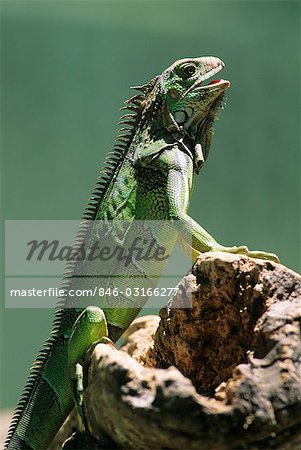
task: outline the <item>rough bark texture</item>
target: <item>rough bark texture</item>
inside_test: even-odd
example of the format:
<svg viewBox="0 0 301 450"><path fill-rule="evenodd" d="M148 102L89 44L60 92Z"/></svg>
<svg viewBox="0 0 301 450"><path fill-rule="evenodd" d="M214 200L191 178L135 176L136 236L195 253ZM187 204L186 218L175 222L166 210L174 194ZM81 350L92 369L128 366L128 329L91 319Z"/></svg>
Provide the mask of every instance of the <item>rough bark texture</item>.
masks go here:
<svg viewBox="0 0 301 450"><path fill-rule="evenodd" d="M126 331L123 336L124 336L125 342L121 348L121 350L127 353L140 363L149 367L153 367L157 366L157 363L153 349L155 336L160 322L160 317L155 315L145 315L134 320L134 321Z"/></svg>
<svg viewBox="0 0 301 450"><path fill-rule="evenodd" d="M148 337L154 334L155 320L135 323L125 348L134 358L122 351L118 351L99 343L93 354L88 375L88 387L85 393L85 405L91 431L94 437L105 440L108 436L108 445L99 448L168 448L215 449L262 448L301 449L301 357L300 353L301 277L281 265L240 256L217 253L209 253L201 256L189 274L181 280L179 292L161 312L161 322L155 334L154 342ZM183 307L190 295L193 308Z"/></svg>
<svg viewBox="0 0 301 450"><path fill-rule="evenodd" d="M230 377L234 368L241 363L249 363L248 368L272 366L276 362L280 370L280 361L285 361L285 369L291 364L293 371L301 367L293 364L300 359L300 321L301 291L300 276L280 265L233 255L208 253L198 260L193 269L192 273L185 277L180 284L180 293L170 301L170 308L161 310L161 322L155 337L155 347L157 360L162 364L166 363L174 365L185 375L189 377L199 392L212 395L219 384ZM191 291L192 308L179 308L183 303L183 297ZM241 366L235 373L246 368Z"/></svg>

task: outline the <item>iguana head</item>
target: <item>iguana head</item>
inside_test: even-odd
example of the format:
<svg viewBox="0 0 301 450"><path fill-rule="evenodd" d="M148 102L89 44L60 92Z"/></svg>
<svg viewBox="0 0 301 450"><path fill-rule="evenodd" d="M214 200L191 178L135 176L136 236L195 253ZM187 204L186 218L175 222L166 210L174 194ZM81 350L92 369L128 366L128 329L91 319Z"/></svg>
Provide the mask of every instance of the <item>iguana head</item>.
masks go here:
<svg viewBox="0 0 301 450"><path fill-rule="evenodd" d="M161 74L145 85L140 87L144 92L145 97L142 103L145 116L152 117L153 125L158 129L164 129L178 140L183 139L193 155L195 170L197 174L207 157L213 134L213 122L217 117L219 108L222 104L225 90L230 86L230 82L222 79L209 80L224 67L224 63L218 58L214 57L203 57L199 58L188 58L176 61Z"/></svg>
<svg viewBox="0 0 301 450"><path fill-rule="evenodd" d="M220 59L213 57L204 57L202 58L189 58L178 61L164 71L162 75L161 85L163 100L163 120L167 129L176 133L183 133L190 137L194 145L194 160L196 173L198 172L208 155L210 145L213 132L213 122L217 115L225 90L230 86L230 82L222 79L209 80L224 67L224 63Z"/></svg>

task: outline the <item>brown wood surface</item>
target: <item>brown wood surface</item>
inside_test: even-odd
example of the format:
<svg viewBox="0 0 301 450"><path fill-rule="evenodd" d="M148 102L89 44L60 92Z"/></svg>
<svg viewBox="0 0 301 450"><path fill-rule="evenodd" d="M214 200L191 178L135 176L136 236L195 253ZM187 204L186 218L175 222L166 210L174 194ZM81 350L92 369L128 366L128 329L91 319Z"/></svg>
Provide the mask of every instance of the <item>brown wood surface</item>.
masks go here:
<svg viewBox="0 0 301 450"><path fill-rule="evenodd" d="M301 448L301 356L300 333L301 309L301 277L280 264L222 253L207 253L200 257L189 274L181 280L179 292L160 313L161 319L159 326L156 318L138 319L127 333L127 342L122 352L103 344L97 345L92 356L87 379L88 386L85 393L85 406L91 432L95 438L103 440L99 448L118 448L237 449L241 448L260 449L276 448L285 450ZM191 297L192 308L182 308Z"/></svg>

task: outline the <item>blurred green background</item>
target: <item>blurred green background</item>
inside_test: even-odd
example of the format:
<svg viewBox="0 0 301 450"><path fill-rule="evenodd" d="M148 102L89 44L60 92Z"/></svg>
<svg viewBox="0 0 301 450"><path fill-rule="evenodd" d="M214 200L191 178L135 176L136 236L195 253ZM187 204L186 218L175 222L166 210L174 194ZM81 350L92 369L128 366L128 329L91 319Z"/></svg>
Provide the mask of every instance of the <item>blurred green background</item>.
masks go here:
<svg viewBox="0 0 301 450"><path fill-rule="evenodd" d="M197 179L190 214L223 244L246 244L251 248L273 251L279 255L283 263L295 270L300 270L300 195L299 110L300 26L299 3L291 1L222 1L166 2L150 1L1 1L1 124L2 178L4 219L76 219L80 217L97 175L100 164L111 147L117 130L118 110L124 99L132 95L128 86L146 82L180 57L218 55L227 65L221 76L231 81L227 104L218 123L209 161ZM47 337L53 314L51 310L5 310L1 309L1 408L13 407L18 398L30 365L43 339Z"/></svg>

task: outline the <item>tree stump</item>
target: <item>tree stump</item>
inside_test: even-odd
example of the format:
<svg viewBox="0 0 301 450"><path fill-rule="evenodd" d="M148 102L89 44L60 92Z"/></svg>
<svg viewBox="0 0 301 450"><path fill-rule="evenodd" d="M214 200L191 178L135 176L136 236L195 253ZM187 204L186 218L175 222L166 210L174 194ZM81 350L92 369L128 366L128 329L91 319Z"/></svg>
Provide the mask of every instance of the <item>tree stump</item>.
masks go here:
<svg viewBox="0 0 301 450"><path fill-rule="evenodd" d="M208 253L200 256L190 272L179 284L179 291L160 312L160 324L156 318L138 318L127 332L127 341L122 350L116 350L105 344L96 345L88 370L85 394L85 409L91 434L101 443L98 448L152 449L157 448L182 449L210 449L219 450L248 448L252 450L274 448L286 450L301 448L301 350L300 342L301 302L301 276L279 264L226 253ZM183 308L183 301L191 295L192 308Z"/></svg>

